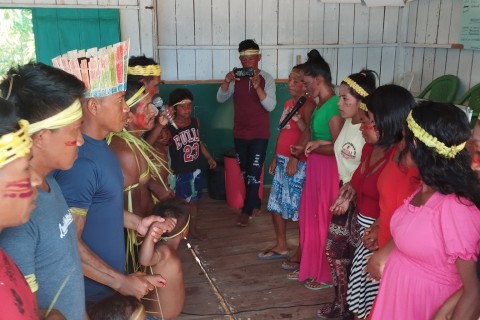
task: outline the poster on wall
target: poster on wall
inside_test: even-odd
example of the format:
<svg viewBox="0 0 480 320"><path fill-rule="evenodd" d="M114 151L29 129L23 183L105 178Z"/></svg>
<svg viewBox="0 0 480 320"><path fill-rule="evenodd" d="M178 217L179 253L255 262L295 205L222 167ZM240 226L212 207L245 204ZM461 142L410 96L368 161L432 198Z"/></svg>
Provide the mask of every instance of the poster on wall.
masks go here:
<svg viewBox="0 0 480 320"><path fill-rule="evenodd" d="M463 45L464 49L480 50L480 0L463 0L463 6L461 23L460 34L460 41Z"/></svg>

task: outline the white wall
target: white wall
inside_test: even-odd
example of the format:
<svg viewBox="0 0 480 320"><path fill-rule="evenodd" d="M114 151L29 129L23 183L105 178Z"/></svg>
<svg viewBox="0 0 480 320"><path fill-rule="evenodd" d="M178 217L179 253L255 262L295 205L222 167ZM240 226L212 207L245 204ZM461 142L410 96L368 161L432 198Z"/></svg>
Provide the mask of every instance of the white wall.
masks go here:
<svg viewBox="0 0 480 320"><path fill-rule="evenodd" d="M263 49L263 58L261 66L276 78L286 78L291 67L296 63L298 54L305 60L307 52L313 48L319 49L332 68L334 82L338 83L347 75L366 67L377 71L380 75L380 84L397 82L405 72L414 72L414 79L411 90L417 94L435 78L444 74L455 74L461 79L459 96L472 86L480 82L480 51L453 49L452 45L458 42L463 0L417 0L409 3L404 7L381 7L369 8L360 4L341 4L323 3L318 0L162 0L157 3L159 59L163 67L165 80L194 80L223 79L226 72L238 64L237 44L245 38L254 38Z"/></svg>
<svg viewBox="0 0 480 320"><path fill-rule="evenodd" d="M316 47L331 65L334 83L338 83L347 75L366 67L379 72L381 84L397 82L404 72L413 72L415 76L411 91L418 93L435 78L444 74L455 74L461 79L459 94L480 81L480 51L452 49L450 45L458 43L462 0L416 0L403 7L381 7L369 8L360 4L343 4L323 3L318 0L0 0L0 6L80 7L85 8L120 8L122 39L131 38L133 55L144 54L158 59L162 65L164 80L222 80L227 71L239 65L237 47L239 42L246 38L254 38L262 48L263 56L261 67L269 72L276 78L285 79L291 67L296 64L298 55L305 62L307 51Z"/></svg>
<svg viewBox="0 0 480 320"><path fill-rule="evenodd" d="M163 68L163 80L196 80L223 79L226 73L234 67L239 65L237 48L240 41L249 38L254 38L261 47L263 56L261 67L277 78L287 78L291 67L297 63L297 55L305 62L307 52L313 48L317 48L331 66L334 83L338 83L347 75L366 67L375 70L381 75L380 80L381 84L393 82L396 57L397 36L400 18L404 9L397 7L368 8L360 4L326 4L316 0L164 0L157 2L159 58ZM388 25L384 29L384 21L388 21Z"/></svg>
<svg viewBox="0 0 480 320"><path fill-rule="evenodd" d="M412 92L419 92L424 88L434 79L441 75L448 74L457 75L461 81L458 96L462 95L468 88L480 82L480 51L457 49L451 49L451 45L459 42L460 21L463 4L463 0L419 0L409 4L407 37L405 45L405 58L404 71L409 72L414 72L415 76L412 88Z"/></svg>

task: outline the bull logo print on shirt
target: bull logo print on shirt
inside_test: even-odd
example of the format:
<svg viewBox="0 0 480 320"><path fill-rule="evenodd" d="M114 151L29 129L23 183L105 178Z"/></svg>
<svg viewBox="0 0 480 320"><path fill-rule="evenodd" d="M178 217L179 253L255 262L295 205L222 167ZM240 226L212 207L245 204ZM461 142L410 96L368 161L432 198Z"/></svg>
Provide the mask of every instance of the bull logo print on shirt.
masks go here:
<svg viewBox="0 0 480 320"><path fill-rule="evenodd" d="M198 128L190 128L177 134L172 138L175 144L177 150L183 149L184 162L191 162L195 160L199 157L200 149L199 140L200 142L199 136L199 132Z"/></svg>

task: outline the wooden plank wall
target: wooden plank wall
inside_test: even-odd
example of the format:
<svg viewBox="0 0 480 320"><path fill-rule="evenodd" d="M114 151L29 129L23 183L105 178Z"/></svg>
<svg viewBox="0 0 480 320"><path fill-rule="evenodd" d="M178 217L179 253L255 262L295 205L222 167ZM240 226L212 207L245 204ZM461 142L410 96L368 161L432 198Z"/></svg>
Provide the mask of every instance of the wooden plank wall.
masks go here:
<svg viewBox="0 0 480 320"><path fill-rule="evenodd" d="M318 0L164 0L157 2L159 58L163 68L163 80L200 80L223 79L226 73L239 64L237 48L239 42L247 38L254 38L261 47L263 56L260 67L279 79L286 79L291 68L295 63L299 54L305 62L307 52L312 48L317 48L331 66L334 83L339 83L347 75L366 67L373 69L381 75L380 84L393 82L395 72L398 23L404 9L397 7L388 7L368 8L360 4L341 4L323 3ZM384 28L385 20L389 23Z"/></svg>
<svg viewBox="0 0 480 320"><path fill-rule="evenodd" d="M380 84L398 83L404 73L414 72L414 79L411 89L416 95L434 79L443 74L455 74L461 79L459 96L480 80L480 58L480 51L449 48L458 42L462 0L424 0L410 2L405 8L393 7L377 7L369 8L360 4L343 4L323 3L317 0L189 0L164 0L157 3L159 58L164 68L163 79L168 80L197 80L222 79L227 71L238 65L237 43L246 38L254 38L263 49L261 67L279 79L285 79L290 69L296 62L296 58L299 54L304 62L307 52L316 47L331 65L334 83L338 83L347 75L366 67L376 71L380 74Z"/></svg>
<svg viewBox="0 0 480 320"><path fill-rule="evenodd" d="M404 47L405 55L404 72L413 72L415 76L411 90L419 94L433 79L445 74L457 75L462 80L457 97L460 97L467 89L480 82L480 51L446 48L459 42L460 19L463 5L463 0L423 0L409 3L408 8L408 19L407 38Z"/></svg>
<svg viewBox="0 0 480 320"><path fill-rule="evenodd" d="M122 39L131 38L133 55L144 54L158 59L163 67L163 79L169 81L221 80L227 71L239 65L237 47L238 43L245 38L254 38L263 49L261 67L279 79L286 79L290 69L296 62L299 54L305 62L307 51L316 47L331 65L334 83L340 82L344 76L367 67L380 73L380 84L398 82L404 73L413 72L415 77L411 89L414 93L418 93L435 78L444 74L455 74L461 79L459 95L480 81L480 51L452 49L451 44L458 43L462 0L420 0L409 2L406 7L369 7L359 4L346 4L324 3L319 0L0 0L0 6L15 6L114 7L120 8Z"/></svg>

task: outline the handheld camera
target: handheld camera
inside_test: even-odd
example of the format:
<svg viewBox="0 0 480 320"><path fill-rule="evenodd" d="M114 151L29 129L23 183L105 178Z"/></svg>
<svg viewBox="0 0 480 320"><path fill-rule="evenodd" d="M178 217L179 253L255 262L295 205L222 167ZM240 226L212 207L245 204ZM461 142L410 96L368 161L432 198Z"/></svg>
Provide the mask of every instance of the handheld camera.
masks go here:
<svg viewBox="0 0 480 320"><path fill-rule="evenodd" d="M253 77L254 75L254 70L252 67L249 67L245 68L235 68L234 70L234 74L236 78L249 77Z"/></svg>

